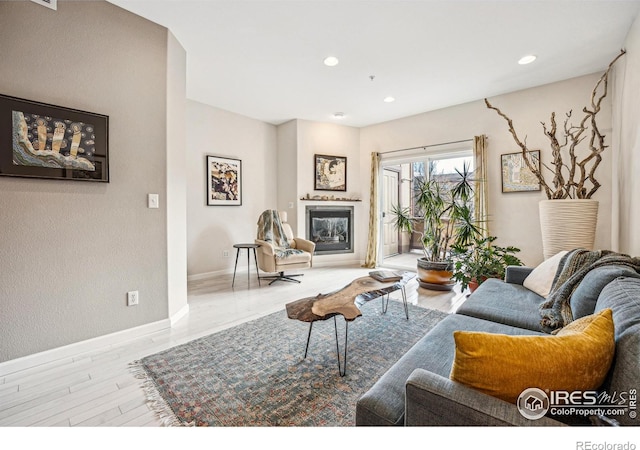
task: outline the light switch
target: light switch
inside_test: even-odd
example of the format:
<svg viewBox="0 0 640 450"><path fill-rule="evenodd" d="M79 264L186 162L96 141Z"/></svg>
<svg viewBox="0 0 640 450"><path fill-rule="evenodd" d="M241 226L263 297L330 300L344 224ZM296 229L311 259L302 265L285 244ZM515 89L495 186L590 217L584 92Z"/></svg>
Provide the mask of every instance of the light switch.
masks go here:
<svg viewBox="0 0 640 450"><path fill-rule="evenodd" d="M148 194L148 208L159 208L159 195L157 194Z"/></svg>

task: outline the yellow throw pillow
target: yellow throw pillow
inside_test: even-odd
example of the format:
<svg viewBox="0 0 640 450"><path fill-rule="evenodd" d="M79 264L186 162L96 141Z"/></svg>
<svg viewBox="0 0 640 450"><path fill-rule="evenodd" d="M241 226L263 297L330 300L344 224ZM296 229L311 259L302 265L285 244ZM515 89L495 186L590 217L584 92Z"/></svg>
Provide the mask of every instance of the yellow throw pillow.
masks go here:
<svg viewBox="0 0 640 450"><path fill-rule="evenodd" d="M525 389L534 387L544 390L564 390L569 391L597 389L603 382L609 370L615 351L614 327L611 309L605 309L595 314L583 317L567 325L555 335L541 336L514 336L481 332L454 331L455 357L450 376L453 381L459 382L491 395L515 404L518 397Z"/></svg>

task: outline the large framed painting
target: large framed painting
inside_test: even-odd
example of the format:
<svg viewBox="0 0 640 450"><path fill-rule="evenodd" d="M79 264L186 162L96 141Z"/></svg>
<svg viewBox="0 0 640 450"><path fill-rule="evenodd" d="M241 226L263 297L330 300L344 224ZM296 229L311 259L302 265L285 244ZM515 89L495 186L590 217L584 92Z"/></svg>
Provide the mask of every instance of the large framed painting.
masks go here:
<svg viewBox="0 0 640 450"><path fill-rule="evenodd" d="M316 154L314 157L314 174L315 184L314 189L324 191L347 191L347 157L333 156Z"/></svg>
<svg viewBox="0 0 640 450"><path fill-rule="evenodd" d="M108 116L4 95L0 94L0 175L7 176L102 182L109 182L108 139Z"/></svg>
<svg viewBox="0 0 640 450"><path fill-rule="evenodd" d="M521 152L500 155L501 156L502 193L534 191L540 191L541 187L539 181L535 175L528 167ZM528 153L533 164L540 170L540 151L536 150Z"/></svg>
<svg viewBox="0 0 640 450"><path fill-rule="evenodd" d="M206 161L207 183L207 205L212 206L217 206L242 205L242 164L241 160L210 155L206 155Z"/></svg>

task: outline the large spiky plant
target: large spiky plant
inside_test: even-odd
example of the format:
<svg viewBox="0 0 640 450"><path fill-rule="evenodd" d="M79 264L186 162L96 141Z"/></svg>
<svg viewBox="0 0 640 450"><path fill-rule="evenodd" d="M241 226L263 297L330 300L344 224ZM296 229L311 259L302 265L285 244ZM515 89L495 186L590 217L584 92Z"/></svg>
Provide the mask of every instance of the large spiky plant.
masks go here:
<svg viewBox="0 0 640 450"><path fill-rule="evenodd" d="M415 204L415 210L420 212L419 216L414 216L410 208L403 208L397 205L393 206L392 212L396 229L411 233L415 232L419 233L425 257L428 261L437 262L450 261L450 250L453 245L460 246L470 245L481 233L481 226L475 219L473 209L473 199L474 195L472 175L469 169L469 165L464 163L462 171L456 169L458 176L455 181L444 181L435 175L433 165L430 169L429 176L424 180L418 179L414 180ZM423 227L415 227L419 223L423 223Z"/></svg>

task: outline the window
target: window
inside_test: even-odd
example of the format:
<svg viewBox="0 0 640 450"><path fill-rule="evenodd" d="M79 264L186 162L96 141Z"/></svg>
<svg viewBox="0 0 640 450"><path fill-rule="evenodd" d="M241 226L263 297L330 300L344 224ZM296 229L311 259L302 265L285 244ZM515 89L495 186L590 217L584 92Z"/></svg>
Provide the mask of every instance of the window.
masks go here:
<svg viewBox="0 0 640 450"><path fill-rule="evenodd" d="M421 182L423 182L431 175L446 188L447 185L451 186L461 178L458 172L463 172L465 164L471 174L472 174L475 168L473 155L471 149L470 151L452 156L430 156L423 160L411 162L411 167L413 194L411 197L411 210L414 217L421 214L416 208L415 202L416 192L419 188Z"/></svg>

